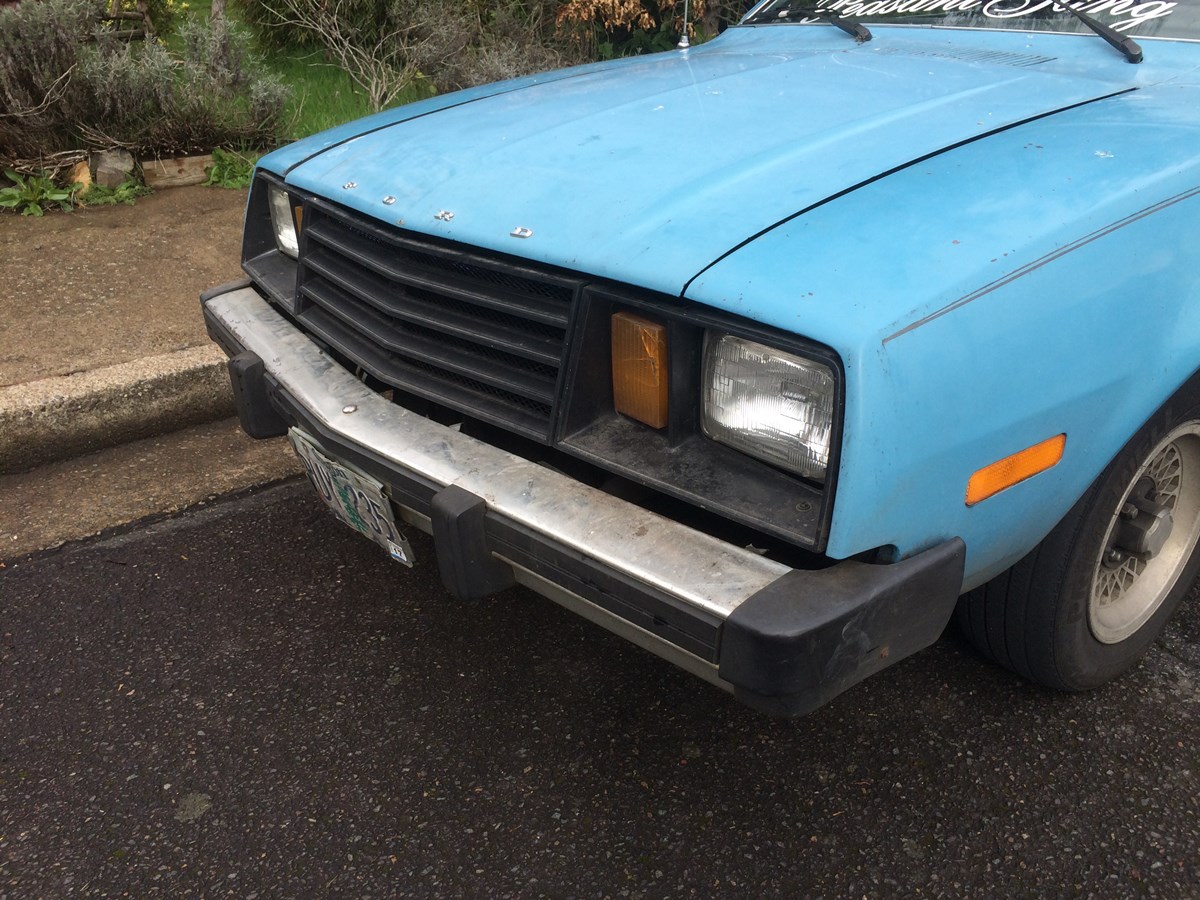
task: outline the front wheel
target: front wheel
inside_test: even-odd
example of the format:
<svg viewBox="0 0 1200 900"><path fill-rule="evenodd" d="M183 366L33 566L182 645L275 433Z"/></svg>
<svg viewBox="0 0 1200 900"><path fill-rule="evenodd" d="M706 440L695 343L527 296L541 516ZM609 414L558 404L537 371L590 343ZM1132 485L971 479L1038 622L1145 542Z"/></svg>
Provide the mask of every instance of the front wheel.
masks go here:
<svg viewBox="0 0 1200 900"><path fill-rule="evenodd" d="M1200 425L1200 379L1191 380L1143 426L1054 530L1028 555L1007 572L960 599L955 617L970 640L984 653L1019 674L1053 688L1076 691L1097 687L1133 666L1159 634L1200 569Z"/></svg>

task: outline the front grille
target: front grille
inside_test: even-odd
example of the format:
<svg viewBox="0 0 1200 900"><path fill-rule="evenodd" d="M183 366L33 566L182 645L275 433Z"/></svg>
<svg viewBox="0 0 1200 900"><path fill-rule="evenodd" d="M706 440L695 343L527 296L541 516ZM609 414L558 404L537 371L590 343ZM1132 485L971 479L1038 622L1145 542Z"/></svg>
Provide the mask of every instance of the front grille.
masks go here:
<svg viewBox="0 0 1200 900"><path fill-rule="evenodd" d="M300 322L350 360L384 383L548 443L550 439L570 318L581 283L555 273L412 236L324 204L310 203L305 210L299 266L297 316Z"/></svg>

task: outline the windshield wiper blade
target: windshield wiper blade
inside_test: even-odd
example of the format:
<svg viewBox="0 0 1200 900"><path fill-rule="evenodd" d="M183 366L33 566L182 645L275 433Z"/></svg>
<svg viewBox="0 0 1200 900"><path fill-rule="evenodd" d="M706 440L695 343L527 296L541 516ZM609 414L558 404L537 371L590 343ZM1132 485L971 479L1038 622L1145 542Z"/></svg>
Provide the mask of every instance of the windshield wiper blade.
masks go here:
<svg viewBox="0 0 1200 900"><path fill-rule="evenodd" d="M1143 52L1139 45L1130 37L1123 35L1116 30L1071 6L1066 2L1056 2L1055 6L1070 13L1117 50L1122 53L1128 62L1136 64L1143 62Z"/></svg>
<svg viewBox="0 0 1200 900"><path fill-rule="evenodd" d="M872 40L872 34L866 26L854 18L842 15L833 10L813 7L814 8L789 8L788 12L796 12L806 18L814 18L832 25L836 27L855 38L856 42L863 43Z"/></svg>

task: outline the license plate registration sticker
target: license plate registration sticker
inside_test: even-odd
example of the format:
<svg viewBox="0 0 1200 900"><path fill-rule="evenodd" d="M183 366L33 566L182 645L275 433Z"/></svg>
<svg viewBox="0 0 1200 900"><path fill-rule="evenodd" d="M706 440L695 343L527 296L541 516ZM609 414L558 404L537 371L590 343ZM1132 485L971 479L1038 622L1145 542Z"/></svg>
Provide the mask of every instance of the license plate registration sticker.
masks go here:
<svg viewBox="0 0 1200 900"><path fill-rule="evenodd" d="M306 434L292 427L287 435L319 496L341 521L386 549L393 559L410 567L414 564L411 544L399 529L382 484L369 476L331 458L318 448Z"/></svg>

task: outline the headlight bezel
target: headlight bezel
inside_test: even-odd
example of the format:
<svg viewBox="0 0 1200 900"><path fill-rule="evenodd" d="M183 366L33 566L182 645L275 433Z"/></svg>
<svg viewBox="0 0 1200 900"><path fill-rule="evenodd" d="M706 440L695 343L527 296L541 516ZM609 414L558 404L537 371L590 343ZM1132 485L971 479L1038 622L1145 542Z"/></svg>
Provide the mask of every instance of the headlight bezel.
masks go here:
<svg viewBox="0 0 1200 900"><path fill-rule="evenodd" d="M273 303L288 312L295 312L296 301L298 260L282 252L277 244L271 210L270 192L275 189L285 191L291 205L301 205L305 196L287 187L281 176L260 167L256 171L250 188L244 223L242 251L242 269ZM304 238L302 231L298 236L301 252Z"/></svg>
<svg viewBox="0 0 1200 900"><path fill-rule="evenodd" d="M558 422L556 446L595 465L806 550L822 551L827 544L840 457L845 404L845 375L841 359L834 350L813 340L708 306L622 286L592 284L583 289L571 340L572 350ZM834 397L828 468L823 482L802 477L709 437L702 429L702 379L705 335L709 332L732 335L823 365L832 376ZM669 380L668 426L658 430L614 412L608 346L611 315L624 310L666 324L668 330Z"/></svg>

